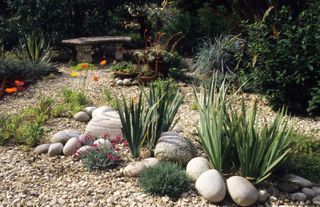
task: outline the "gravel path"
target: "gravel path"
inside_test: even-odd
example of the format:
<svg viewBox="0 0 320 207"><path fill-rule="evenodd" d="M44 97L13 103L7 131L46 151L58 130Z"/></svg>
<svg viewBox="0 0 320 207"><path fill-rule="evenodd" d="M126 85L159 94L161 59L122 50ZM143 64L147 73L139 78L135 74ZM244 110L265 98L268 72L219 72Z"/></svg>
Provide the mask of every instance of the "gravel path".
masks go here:
<svg viewBox="0 0 320 207"><path fill-rule="evenodd" d="M73 160L69 157L55 157L51 158L45 155L36 156L30 151L25 152L16 147L0 146L0 206L124 206L216 206L199 197L193 187L189 192L184 194L178 201L173 201L166 197L156 197L143 193L137 183L137 179L122 177L122 167L104 172L89 172L84 169L80 162ZM29 86L27 90L4 98L0 102L0 114L9 114L19 113L23 108L34 105L41 97L48 96L58 99L59 91L63 88L77 89L82 88L90 98L96 106L103 105L103 91L107 88L117 95L136 96L138 91L138 87L111 87L111 74L106 70L102 70L89 72L85 86L82 78L74 78L70 76L66 66L60 68L63 73L59 76L51 76L33 85ZM193 110L191 106L194 101L192 87L180 83L182 92L186 93L186 99L179 111L180 120L178 126L188 138L195 139L194 128L199 118L197 111ZM64 118L49 120L46 126L46 138L50 137L55 132L68 128L73 128L84 132L85 124ZM293 117L291 120L295 128L320 137L320 119ZM281 194L271 185L266 189L278 198L269 200L268 205L291 205L286 194ZM260 111L269 119L275 115L266 105L264 100L259 100ZM252 101L256 96L245 94L246 100ZM92 81L92 75L99 75L99 81ZM226 201L220 205L232 205L231 201Z"/></svg>

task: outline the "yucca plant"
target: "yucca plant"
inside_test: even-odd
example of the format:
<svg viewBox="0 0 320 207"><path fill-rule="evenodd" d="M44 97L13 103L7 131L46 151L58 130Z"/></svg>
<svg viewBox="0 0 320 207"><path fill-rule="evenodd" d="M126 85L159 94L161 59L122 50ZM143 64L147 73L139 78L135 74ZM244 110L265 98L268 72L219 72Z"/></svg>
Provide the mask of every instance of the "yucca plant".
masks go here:
<svg viewBox="0 0 320 207"><path fill-rule="evenodd" d="M284 161L290 151L289 146L289 139L292 129L288 124L287 120L284 118L285 114L285 110L281 110L274 120L272 124L269 126L265 124L259 128L257 120L258 120L257 111L257 101L249 112L247 109L243 100L242 102L241 112L234 110L230 111L231 123L229 127L235 129L235 148L239 165L238 167L242 176L244 176L253 179L255 183L259 183L263 181L271 175L272 171Z"/></svg>
<svg viewBox="0 0 320 207"><path fill-rule="evenodd" d="M143 93L142 90L136 103L133 97L128 105L124 96L122 94L122 102L117 98L117 107L122 125L122 131L124 139L128 142L129 148L133 157L138 157L140 153L140 150L144 143L146 138L146 133L150 124L152 121L152 114L155 106L147 107L143 101L142 93Z"/></svg>
<svg viewBox="0 0 320 207"><path fill-rule="evenodd" d="M205 151L212 166L220 172L224 171L228 171L232 165L231 164L231 148L233 140L233 136L234 132L227 127L227 123L229 122L228 115L229 104L226 97L227 93L228 86L224 80L219 88L217 88L217 76L215 75L212 79L209 84L203 86L202 90L198 96L195 92L196 99L199 106L200 118L200 123L198 129L198 133L201 140L201 143Z"/></svg>
<svg viewBox="0 0 320 207"><path fill-rule="evenodd" d="M162 132L168 131L172 129L175 125L179 119L174 120L177 112L183 101L184 97L179 94L179 91L175 84L169 81L161 81L156 83L151 84L149 88L149 92L145 94L147 101L150 107L156 106L152 113L153 118L153 122L151 122L148 129L147 140L147 145L150 150L154 149L154 148L158 141Z"/></svg>
<svg viewBox="0 0 320 207"><path fill-rule="evenodd" d="M52 48L50 47L50 43L47 42L43 34L42 33L39 37L34 33L27 35L20 39L20 50L22 51L16 51L15 53L18 58L22 60L29 60L34 63L49 63L51 59L53 52Z"/></svg>

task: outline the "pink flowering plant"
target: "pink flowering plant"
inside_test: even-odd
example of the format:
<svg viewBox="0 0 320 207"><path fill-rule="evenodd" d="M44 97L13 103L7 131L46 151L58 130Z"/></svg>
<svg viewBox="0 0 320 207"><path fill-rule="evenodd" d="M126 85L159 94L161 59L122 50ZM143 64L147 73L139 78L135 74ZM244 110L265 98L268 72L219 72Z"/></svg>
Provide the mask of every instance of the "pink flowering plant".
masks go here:
<svg viewBox="0 0 320 207"><path fill-rule="evenodd" d="M90 171L111 169L116 167L120 164L122 160L121 157L121 153L127 146L127 144L125 140L120 136L116 136L115 138L111 140L111 147L110 149L110 145L104 144L96 144L90 145L93 147L92 150L88 151L81 159L84 166L86 168ZM103 138L107 140L109 140L109 136L104 136Z"/></svg>

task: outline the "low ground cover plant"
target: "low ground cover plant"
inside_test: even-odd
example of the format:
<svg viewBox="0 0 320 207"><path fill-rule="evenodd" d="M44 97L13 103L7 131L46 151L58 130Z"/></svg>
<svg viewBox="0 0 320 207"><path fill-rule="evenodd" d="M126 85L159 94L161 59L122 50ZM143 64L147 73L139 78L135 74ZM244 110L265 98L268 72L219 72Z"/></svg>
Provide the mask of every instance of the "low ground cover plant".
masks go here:
<svg viewBox="0 0 320 207"><path fill-rule="evenodd" d="M247 109L244 101L242 101L240 112L232 104L232 95L227 98L227 91L228 87L224 81L218 89L216 83L216 79L213 78L209 86L204 86L203 90L200 94L200 98L197 98L200 108L200 124L198 131L202 145L207 155L210 162L214 168L223 173L230 173L239 172L242 176L250 178L256 183L260 183L270 176L273 171L286 159L290 150L289 144L290 140L291 126L288 125L284 110L280 111L277 116L270 125L263 123L260 127L258 121L257 107L256 102L250 111Z"/></svg>
<svg viewBox="0 0 320 207"><path fill-rule="evenodd" d="M162 162L152 167L146 168L142 173L139 179L139 183L145 192L150 193L155 195L164 196L166 195L170 197L175 198L179 197L183 192L187 192L189 188L189 179L187 178L185 170L179 165L174 163L168 162Z"/></svg>

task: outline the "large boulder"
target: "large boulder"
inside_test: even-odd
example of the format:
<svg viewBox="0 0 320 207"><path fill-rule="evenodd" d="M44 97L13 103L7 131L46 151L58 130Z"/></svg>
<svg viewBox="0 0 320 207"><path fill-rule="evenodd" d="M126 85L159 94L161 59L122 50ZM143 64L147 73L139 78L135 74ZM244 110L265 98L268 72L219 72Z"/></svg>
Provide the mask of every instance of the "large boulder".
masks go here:
<svg viewBox="0 0 320 207"><path fill-rule="evenodd" d="M218 202L222 201L225 197L226 193L226 186L224 182L223 178L219 172L217 170L211 169L212 170L208 170L200 175L198 179L196 180L195 187L202 197L212 202Z"/></svg>
<svg viewBox="0 0 320 207"><path fill-rule="evenodd" d="M63 153L63 145L60 143L55 143L51 144L48 150L48 154L51 158L51 156L62 155Z"/></svg>
<svg viewBox="0 0 320 207"><path fill-rule="evenodd" d="M77 151L81 146L81 141L80 143L79 138L75 137L70 139L69 139L67 143L65 145L63 149L63 151L64 155L69 156L75 154Z"/></svg>
<svg viewBox="0 0 320 207"><path fill-rule="evenodd" d="M39 145L34 149L34 153L39 155L40 154L44 154L48 152L50 145L51 144L43 144Z"/></svg>
<svg viewBox="0 0 320 207"><path fill-rule="evenodd" d="M102 134L109 134L111 140L115 138L115 137L119 135L122 136L122 134L121 127L122 127L119 115L117 111L113 111L112 112L110 108L99 108L93 111L93 117L89 122L87 125L85 133L90 133L94 135L98 136Z"/></svg>
<svg viewBox="0 0 320 207"><path fill-rule="evenodd" d="M75 130L69 129L65 130L63 130L56 133L55 133L51 139L51 143L60 143L64 144L70 139L74 137L79 137L81 134L81 132Z"/></svg>
<svg viewBox="0 0 320 207"><path fill-rule="evenodd" d="M196 181L201 174L210 169L210 165L208 160L205 158L201 157L197 157L192 159L188 162L186 169L186 173L189 178L193 181Z"/></svg>
<svg viewBox="0 0 320 207"><path fill-rule="evenodd" d="M193 145L191 141L181 136L177 133L171 132L165 132L167 133L163 133L159 139L154 151L154 154L157 159L162 160L177 162L183 165L187 165L187 164L192 158L196 156L196 149L194 145Z"/></svg>
<svg viewBox="0 0 320 207"><path fill-rule="evenodd" d="M254 204L258 201L259 197L258 191L257 190L254 186L253 184L243 177L239 176L233 176L227 179L227 185L228 191L232 199L237 205L242 206L250 206Z"/></svg>
<svg viewBox="0 0 320 207"><path fill-rule="evenodd" d="M113 109L111 107L107 106L104 106L97 108L92 111L91 113L92 117L95 117L103 115L105 112L113 111Z"/></svg>

